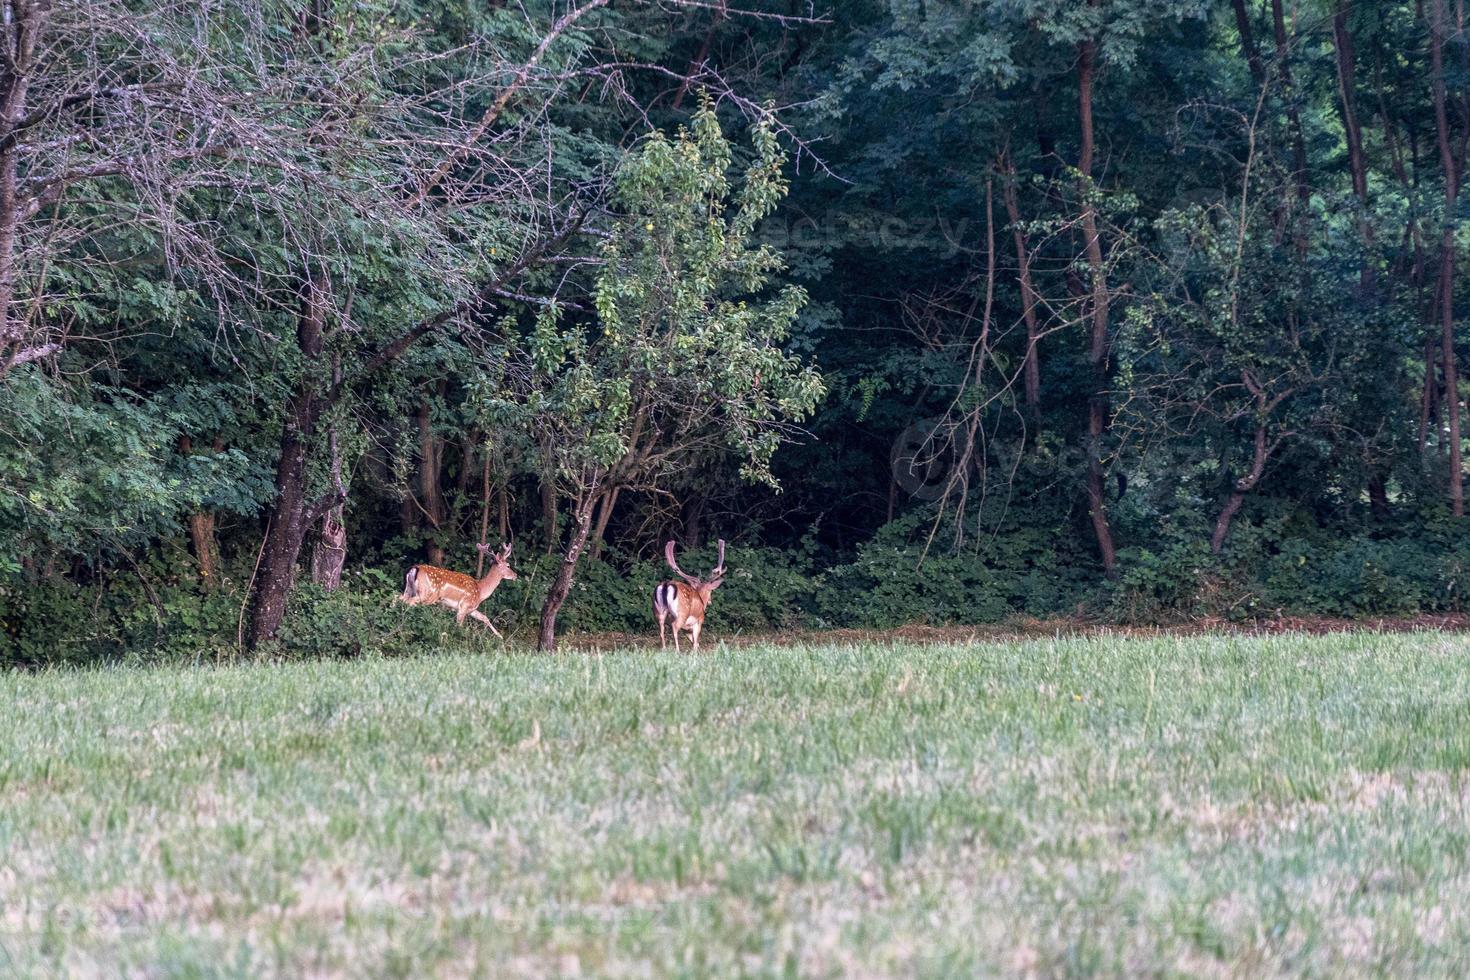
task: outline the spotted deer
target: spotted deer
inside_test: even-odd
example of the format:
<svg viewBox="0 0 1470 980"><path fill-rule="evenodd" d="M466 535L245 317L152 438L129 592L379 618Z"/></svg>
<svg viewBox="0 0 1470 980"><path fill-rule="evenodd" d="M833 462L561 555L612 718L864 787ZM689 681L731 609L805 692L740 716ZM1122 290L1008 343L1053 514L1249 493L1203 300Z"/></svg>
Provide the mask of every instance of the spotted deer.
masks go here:
<svg viewBox="0 0 1470 980"><path fill-rule="evenodd" d="M512 546L509 542L496 552L483 543L476 546L479 551L490 558L491 565L484 577L477 580L470 575L427 564L415 565L406 572L404 592L397 599L410 605L440 604L456 610L456 623L462 626L466 618L473 618L487 626L498 638L502 635L478 608L504 580L515 580L518 576L508 563Z"/></svg>
<svg viewBox="0 0 1470 980"><path fill-rule="evenodd" d="M665 581L656 586L653 596L654 613L660 628L661 648L667 648L666 627L672 623L676 652L682 652L679 647L679 630L688 630L692 637L693 651L698 652L700 634L705 616L713 591L720 585L725 574L725 540L718 541L718 559L716 565L707 578L693 577L681 571L674 557L675 543L671 540L666 543L665 556L667 564L684 582Z"/></svg>

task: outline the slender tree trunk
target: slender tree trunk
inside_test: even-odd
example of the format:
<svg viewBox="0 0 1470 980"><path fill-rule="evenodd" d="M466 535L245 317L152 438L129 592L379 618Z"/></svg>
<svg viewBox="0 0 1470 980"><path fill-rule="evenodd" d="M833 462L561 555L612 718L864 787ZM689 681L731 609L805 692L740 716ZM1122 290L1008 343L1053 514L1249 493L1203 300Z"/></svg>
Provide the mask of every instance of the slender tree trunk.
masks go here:
<svg viewBox="0 0 1470 980"><path fill-rule="evenodd" d="M1442 367L1444 379L1444 400L1448 416L1449 494L1452 512L1456 517L1464 515L1461 434L1454 332L1454 242L1456 204L1459 178L1457 162L1452 147L1447 113L1443 58L1443 47L1446 22L1444 0L1430 0L1430 45L1436 130L1444 179L1445 208L1441 246L1439 298Z"/></svg>
<svg viewBox="0 0 1470 980"><path fill-rule="evenodd" d="M1353 189L1359 205L1358 228L1365 252L1360 272L1360 292L1365 295L1372 291L1374 276L1372 255L1373 235L1368 210L1367 168L1363 145L1362 130L1357 116L1355 95L1356 81L1356 66L1353 39L1348 23L1349 6L1346 0L1339 0L1333 19L1333 32L1339 94L1339 109L1346 141Z"/></svg>
<svg viewBox="0 0 1470 980"><path fill-rule="evenodd" d="M1449 462L1449 495L1453 516L1464 516L1460 411L1454 333L1453 302L1453 232L1447 230L1442 248L1441 276L1445 284L1441 300L1442 349L1441 354L1444 385L1443 401L1446 409L1448 425L1447 442Z"/></svg>
<svg viewBox="0 0 1470 980"><path fill-rule="evenodd" d="M189 533L202 583L206 589L211 589L217 580L218 550L216 531L216 514L212 511L202 510L190 515L188 519ZM187 435L179 437L177 449L181 455L191 454L193 447L192 439ZM223 439L216 437L213 447L215 454L223 452Z"/></svg>
<svg viewBox="0 0 1470 980"><path fill-rule="evenodd" d="M1089 363L1091 378L1087 434L1087 492L1089 512L1105 573L1110 576L1116 571L1116 552L1106 508L1104 471L1101 457L1109 410L1106 371L1110 299L1095 207L1092 202L1092 172L1094 149L1092 101L1095 73L1096 41L1089 39L1081 43L1079 65L1079 111L1081 131L1081 148L1078 165L1082 211L1081 223L1085 241L1085 251L1091 277Z"/></svg>
<svg viewBox="0 0 1470 980"><path fill-rule="evenodd" d="M15 314L15 246L19 220L19 207L17 199L17 165L18 147L13 141L0 150L0 342L0 379L7 373L25 345L26 329L22 318Z"/></svg>
<svg viewBox="0 0 1470 980"><path fill-rule="evenodd" d="M23 317L15 315L17 266L16 247L21 215L21 202L19 198L19 158L21 147L14 128L25 116L31 73L34 67L36 46L50 16L50 3L30 3L23 6L7 3L4 8L7 15L0 41L5 50L0 69L0 380L26 353L26 325Z"/></svg>
<svg viewBox="0 0 1470 980"><path fill-rule="evenodd" d="M620 491L620 487L615 487L603 496L598 510L598 514L591 537L591 543L590 556L595 560L600 557L605 544L605 535L613 510L616 505Z"/></svg>
<svg viewBox="0 0 1470 980"><path fill-rule="evenodd" d="M696 73L703 70L709 58L710 50L717 31L727 16L727 0L717 0L716 15L707 32L698 51L689 64L686 74L680 85L672 104L672 110L678 113L688 92L691 77Z"/></svg>
<svg viewBox="0 0 1470 980"><path fill-rule="evenodd" d="M256 585L248 639L249 647L254 648L274 637L283 618L297 559L306 534L306 446L301 433L294 432L284 437L275 480L276 493ZM296 412L299 421L305 413Z"/></svg>
<svg viewBox="0 0 1470 980"><path fill-rule="evenodd" d="M1267 443L1266 418L1258 417L1253 438L1253 452L1251 468L1246 475L1236 480L1228 497L1218 516L1211 540L1211 552L1218 555L1222 550L1234 518L1241 508L1247 495L1255 488L1262 478L1271 450Z"/></svg>
<svg viewBox="0 0 1470 980"><path fill-rule="evenodd" d="M702 545L704 517L707 507L708 497L702 493L696 493L685 499L681 508L681 520L684 548L697 548Z"/></svg>
<svg viewBox="0 0 1470 980"><path fill-rule="evenodd" d="M1436 370L1435 337L1426 338L1424 350L1425 369L1421 397L1421 405L1418 436L1418 448L1421 458L1427 450L1428 434L1432 423L1437 423L1438 413L1436 399L1437 374Z"/></svg>
<svg viewBox="0 0 1470 980"><path fill-rule="evenodd" d="M1012 229L1016 255L1024 325L1026 329L1027 344L1023 367L1023 389L1027 416L1033 426L1039 427L1040 412L1039 343L1040 337L1039 320L1036 310L1038 299L1032 280L1030 269L1030 254L1026 236L1022 227L1017 194L1014 181L1015 171L1008 157L1003 160L1006 179L1003 184L1003 200Z"/></svg>
<svg viewBox="0 0 1470 980"><path fill-rule="evenodd" d="M312 581L329 591L335 591L340 587L347 549L343 506L339 505L329 509L322 518L312 558Z"/></svg>
<svg viewBox="0 0 1470 980"><path fill-rule="evenodd" d="M481 514L479 544L488 544L487 540L492 491L490 468L490 455L488 451L482 453L481 506ZM476 579L482 577L485 555L481 550L477 557Z"/></svg>
<svg viewBox="0 0 1470 980"><path fill-rule="evenodd" d="M463 501L467 495L473 471L473 465L476 453L476 448L482 441L481 433L472 430L460 440L460 459L461 463L455 485L455 501Z"/></svg>
<svg viewBox="0 0 1470 980"><path fill-rule="evenodd" d="M1418 184L1418 158L1417 143L1410 128L1408 139L1413 170L1405 163L1405 156L1397 136L1398 124L1384 95L1381 60L1375 60L1375 83L1379 112L1391 167L1406 197L1411 197ZM1411 209L1406 222L1406 236L1412 244L1412 259L1409 269L1409 282L1416 292L1427 322L1433 322L1438 309L1438 299L1426 302L1424 295L1426 282L1427 248L1418 218ZM1437 415L1435 353L1436 337L1430 334L1424 344L1424 370L1417 444L1420 457L1426 453L1431 422Z"/></svg>
<svg viewBox="0 0 1470 980"><path fill-rule="evenodd" d="M1253 80L1258 89L1265 84L1266 77L1263 63L1245 4L1244 0L1231 0L1244 54Z"/></svg>
<svg viewBox="0 0 1470 980"><path fill-rule="evenodd" d="M443 565L445 558L443 543L438 537L445 519L446 511L440 482L443 447L443 439L434 433L432 422L432 406L430 397L426 394L421 398L417 417L420 449L419 474L419 496L431 537L426 549L428 564Z"/></svg>
<svg viewBox="0 0 1470 980"><path fill-rule="evenodd" d="M212 589L217 580L218 562L218 550L216 532L216 514L212 511L200 511L190 515L189 522L190 535L203 584L206 589Z"/></svg>
<svg viewBox="0 0 1470 980"><path fill-rule="evenodd" d="M1232 492L1217 518L1216 525L1211 540L1211 549L1213 554L1219 554L1222 550L1234 517L1238 513L1242 506L1248 491L1236 489Z"/></svg>
<svg viewBox="0 0 1470 980"><path fill-rule="evenodd" d="M330 483L340 499L321 515L321 524L313 552L311 566L312 581L329 591L334 591L340 587L347 548L345 520L345 492L342 461L336 425L334 421L329 424L328 432ZM339 355L333 359L332 382L334 387L341 383L342 375L340 360Z"/></svg>
<svg viewBox="0 0 1470 980"><path fill-rule="evenodd" d="M543 530L546 535L547 545L547 554L555 554L559 535L559 514L555 488L549 480L542 480L540 490Z"/></svg>
<svg viewBox="0 0 1470 980"><path fill-rule="evenodd" d="M312 557L311 569L312 581L329 591L336 591L340 586L347 549L345 518L345 491L343 481L342 464L336 429L334 423L329 431L330 467L332 485L342 499L323 513ZM340 364L334 366L334 383L340 380Z"/></svg>
<svg viewBox="0 0 1470 980"><path fill-rule="evenodd" d="M1289 40L1286 30L1282 0L1271 0L1273 26L1278 74L1283 87L1288 122L1292 143L1293 175L1297 196L1304 209L1310 200L1310 189L1307 177L1307 161L1303 131L1292 80L1289 62ZM1299 249L1304 251L1305 235L1297 234Z"/></svg>
<svg viewBox="0 0 1470 980"><path fill-rule="evenodd" d="M509 483L502 483L497 491L498 509L498 527L500 540L504 541L510 539L510 514Z"/></svg>
<svg viewBox="0 0 1470 980"><path fill-rule="evenodd" d="M418 528L418 507L410 485L403 485L404 495L399 503L399 518L401 531L405 537L412 539Z"/></svg>
<svg viewBox="0 0 1470 980"><path fill-rule="evenodd" d="M1382 520L1387 518L1390 513L1390 506L1387 488L1387 483L1383 475L1376 470L1369 473L1367 487L1371 511L1375 518Z"/></svg>
<svg viewBox="0 0 1470 980"><path fill-rule="evenodd" d="M320 362L323 350L326 303L325 290L317 273L308 274L303 288L302 307L298 316L297 341L306 369L290 400L282 436L275 483L276 495L270 510L270 520L257 577L247 640L252 650L274 637L283 619L299 555L308 530L317 517L307 497L307 454L323 405L311 366Z"/></svg>
<svg viewBox="0 0 1470 980"><path fill-rule="evenodd" d="M574 514L575 523L558 571L542 607L538 640L538 649L542 652L553 652L556 648L556 620L573 584L576 565L588 540L591 531L594 497L594 493L585 493Z"/></svg>

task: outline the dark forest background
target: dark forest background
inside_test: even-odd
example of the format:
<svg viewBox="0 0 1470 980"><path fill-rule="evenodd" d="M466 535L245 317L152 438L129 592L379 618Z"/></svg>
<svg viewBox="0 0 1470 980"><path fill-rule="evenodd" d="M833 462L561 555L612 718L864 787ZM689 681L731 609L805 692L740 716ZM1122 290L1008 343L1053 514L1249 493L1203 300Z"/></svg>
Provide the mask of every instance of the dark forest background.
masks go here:
<svg viewBox="0 0 1470 980"><path fill-rule="evenodd" d="M19 664L263 652L331 655L418 648L455 631L449 612L391 603L414 561L476 571L476 542L513 540L519 577L484 607L503 628L647 631L664 541L677 539L686 571L728 539L730 575L711 608L710 630L992 622L1019 616L1154 622L1194 616L1381 615L1460 610L1470 558L1464 510L1458 323L1468 300L1460 187L1470 136L1470 46L1464 0L562 0L518 3L487 0L3 0L0 99L0 662Z"/></svg>

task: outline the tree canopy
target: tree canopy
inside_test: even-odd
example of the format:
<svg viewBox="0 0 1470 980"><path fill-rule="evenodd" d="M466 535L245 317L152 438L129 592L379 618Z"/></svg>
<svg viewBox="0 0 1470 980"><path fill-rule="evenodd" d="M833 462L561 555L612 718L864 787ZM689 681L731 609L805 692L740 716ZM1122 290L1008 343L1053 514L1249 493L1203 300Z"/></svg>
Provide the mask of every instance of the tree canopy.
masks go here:
<svg viewBox="0 0 1470 980"><path fill-rule="evenodd" d="M529 570L491 602L550 646L561 605L577 629L650 628L646 594L670 537L693 549L729 539L731 576L711 614L745 626L968 621L1065 614L1138 619L1292 611L1355 614L1458 610L1470 551L1464 523L1460 315L1465 309L1461 182L1470 135L1470 36L1458 4L1332 0L854 0L454 2L0 0L0 661L109 657L169 647L350 650L433 620L432 610L379 610L409 563L472 568L475 544L515 538Z"/></svg>

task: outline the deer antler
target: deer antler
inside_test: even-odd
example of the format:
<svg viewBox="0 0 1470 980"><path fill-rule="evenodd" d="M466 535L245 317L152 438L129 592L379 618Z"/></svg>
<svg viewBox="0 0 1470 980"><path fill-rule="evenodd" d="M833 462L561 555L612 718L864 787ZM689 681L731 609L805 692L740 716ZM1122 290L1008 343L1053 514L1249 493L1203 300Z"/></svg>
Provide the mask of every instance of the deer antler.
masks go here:
<svg viewBox="0 0 1470 980"><path fill-rule="evenodd" d="M724 539L718 540L718 558L716 566L711 573L711 580L718 579L724 575L725 571L725 551L726 543Z"/></svg>
<svg viewBox="0 0 1470 980"><path fill-rule="evenodd" d="M512 550L513 542L507 541L499 551L498 554L499 559L503 562L508 560Z"/></svg>
<svg viewBox="0 0 1470 980"><path fill-rule="evenodd" d="M696 584L700 581L695 577L683 572L678 566L674 556L675 546L675 542L671 539L666 543L665 554L666 562L675 573L688 582L692 584Z"/></svg>

